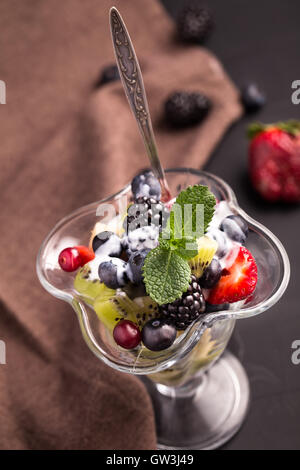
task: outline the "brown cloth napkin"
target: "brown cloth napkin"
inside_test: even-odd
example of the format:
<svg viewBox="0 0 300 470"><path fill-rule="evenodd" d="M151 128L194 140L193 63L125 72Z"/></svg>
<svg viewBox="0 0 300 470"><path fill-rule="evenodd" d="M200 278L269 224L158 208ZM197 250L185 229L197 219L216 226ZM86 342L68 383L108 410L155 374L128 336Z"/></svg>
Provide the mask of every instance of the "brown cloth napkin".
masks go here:
<svg viewBox="0 0 300 470"><path fill-rule="evenodd" d="M56 222L73 209L113 192L130 179L137 169L147 166L145 152L119 83L110 84L93 93L93 86L103 65L114 61L108 26L108 10L113 3L121 10L135 43L141 62L160 153L165 166L201 166L228 126L241 114L237 91L213 56L204 49L180 46L174 38L174 26L159 3L153 0L64 0L38 1L2 0L0 4L0 79L7 83L7 104L0 106L0 227L1 246L0 255L0 339L6 342L8 364L0 366L0 449L154 449L156 444L152 406L141 382L135 377L116 372L105 365L90 353L81 336L75 315L69 306L53 298L40 287L35 272L35 259L42 240ZM161 102L170 90L184 88L206 91L214 103L214 110L203 126L177 133L169 131L162 122Z"/></svg>

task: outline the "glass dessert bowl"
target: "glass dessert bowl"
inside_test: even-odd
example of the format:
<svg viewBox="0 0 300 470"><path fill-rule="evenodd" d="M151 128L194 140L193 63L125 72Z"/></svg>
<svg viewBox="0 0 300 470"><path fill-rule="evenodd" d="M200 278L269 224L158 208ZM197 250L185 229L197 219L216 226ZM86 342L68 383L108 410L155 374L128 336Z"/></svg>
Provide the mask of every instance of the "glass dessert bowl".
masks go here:
<svg viewBox="0 0 300 470"><path fill-rule="evenodd" d="M143 346L129 350L117 345L109 328L99 318L92 302L74 287L74 275L65 272L59 267L58 258L62 250L69 246L88 246L93 228L108 216L103 209L114 206L116 216L122 218L124 210L122 200L132 192L130 184L116 194L104 200L81 208L60 221L42 244L37 261L37 272L41 283L50 294L70 304L76 312L83 337L91 351L100 359L117 370L142 376L153 402L156 419L158 447L168 449L212 449L220 446L238 431L246 415L249 399L249 386L245 372L235 357L225 350L237 320L260 314L276 303L283 294L288 284L290 271L288 257L279 240L267 229L252 219L239 207L234 193L224 181L208 173L190 169L171 169L166 172L171 192L174 196L189 186L198 185L207 186L219 203L224 202L229 213L240 216L247 226L249 231L245 246L253 254L257 267L257 283L254 292L245 300L224 306L212 305L184 330L179 333L171 346L159 351L150 350Z"/></svg>

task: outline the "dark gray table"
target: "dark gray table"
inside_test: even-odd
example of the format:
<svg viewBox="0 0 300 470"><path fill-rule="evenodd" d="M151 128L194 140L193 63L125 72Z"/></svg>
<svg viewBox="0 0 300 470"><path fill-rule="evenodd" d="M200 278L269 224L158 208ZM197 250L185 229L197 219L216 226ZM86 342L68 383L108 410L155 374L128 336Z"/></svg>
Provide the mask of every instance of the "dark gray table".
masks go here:
<svg viewBox="0 0 300 470"><path fill-rule="evenodd" d="M238 322L230 346L231 350L240 358L249 376L252 394L251 407L243 428L224 448L229 449L300 449L300 366L293 365L291 359L293 341L300 338L300 310L299 306L300 280L300 206L270 205L262 202L251 189L247 177L247 141L245 137L245 130L248 123L257 118L265 123L292 118L300 118L300 105L293 105L291 101L291 82L300 78L300 0L251 0L211 0L207 3L214 11L217 25L214 33L207 45L219 58L238 86L253 79L264 88L268 96L268 103L265 108L253 117L245 117L229 131L205 169L220 176L228 182L237 194L241 206L254 218L262 222L278 236L286 248L291 261L292 275L288 290L280 302L266 313L258 317ZM184 2L183 0L161 0L171 15L175 15Z"/></svg>

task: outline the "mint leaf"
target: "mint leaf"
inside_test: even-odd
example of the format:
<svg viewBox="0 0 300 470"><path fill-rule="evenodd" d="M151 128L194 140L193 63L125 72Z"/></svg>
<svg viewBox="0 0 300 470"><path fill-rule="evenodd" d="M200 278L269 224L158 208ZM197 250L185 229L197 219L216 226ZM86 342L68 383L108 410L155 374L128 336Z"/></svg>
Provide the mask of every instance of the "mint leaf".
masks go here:
<svg viewBox="0 0 300 470"><path fill-rule="evenodd" d="M199 185L189 186L186 190L182 191L176 199L176 204L178 204L182 207L183 223L183 236L192 236L198 238L204 235L213 216L216 202L214 195L209 190L207 186ZM177 221L171 221L171 229L175 227ZM176 219L176 212L174 216Z"/></svg>
<svg viewBox="0 0 300 470"><path fill-rule="evenodd" d="M196 240L204 234L214 214L215 198L209 190L207 186L197 185L189 187L180 193L176 200L175 204L173 205L167 225L161 236L164 248L168 248L174 251L185 259L190 259L197 255L197 249Z"/></svg>
<svg viewBox="0 0 300 470"><path fill-rule="evenodd" d="M188 287L190 282L191 270L187 260L195 257L198 253L197 238L203 236L213 216L216 202L215 198L209 190L207 186L195 185L188 188L180 193L176 200L172 210L166 227L161 234L159 240L159 246L149 252L145 260L143 271L144 279L147 292L154 301L161 305L172 302L181 297Z"/></svg>
<svg viewBox="0 0 300 470"><path fill-rule="evenodd" d="M191 274L191 270L187 261L170 249L167 249L161 246L159 246L149 252L145 260L143 271L146 289L151 298L160 305L172 302L182 296L182 293L186 291L189 285Z"/></svg>
<svg viewBox="0 0 300 470"><path fill-rule="evenodd" d="M190 237L183 237L182 239L172 240L171 241L171 249L177 254L183 258L187 260L189 260L197 256L198 252L198 247L196 238Z"/></svg>

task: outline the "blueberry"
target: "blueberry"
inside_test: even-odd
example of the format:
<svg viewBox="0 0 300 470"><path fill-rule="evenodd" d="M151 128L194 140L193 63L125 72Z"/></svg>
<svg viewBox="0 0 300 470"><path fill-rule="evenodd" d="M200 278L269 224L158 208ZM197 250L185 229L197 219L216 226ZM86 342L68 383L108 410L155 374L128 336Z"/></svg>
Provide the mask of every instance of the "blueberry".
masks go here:
<svg viewBox="0 0 300 470"><path fill-rule="evenodd" d="M231 239L242 244L245 243L247 237L249 232L247 223L240 216L236 215L230 215L223 220L220 226L220 230L224 231L230 239Z"/></svg>
<svg viewBox="0 0 300 470"><path fill-rule="evenodd" d="M225 233L218 229L210 229L207 235L218 243L218 247L216 252L216 256L221 259L222 258L228 253L229 249L227 237L226 237Z"/></svg>
<svg viewBox="0 0 300 470"><path fill-rule="evenodd" d="M261 91L255 83L250 83L250 84L243 88L241 94L241 100L243 104L246 111L249 112L253 112L261 108L266 102L266 98L265 94Z"/></svg>
<svg viewBox="0 0 300 470"><path fill-rule="evenodd" d="M160 351L168 348L172 345L175 340L176 336L176 330L175 326L164 320L160 318L154 318L156 319L149 320L144 326L142 330L142 340L144 344L149 350L154 351Z"/></svg>
<svg viewBox="0 0 300 470"><path fill-rule="evenodd" d="M115 233L108 231L103 231L95 236L92 242L92 247L94 252L98 255L117 257L121 256L122 248L121 241L119 237Z"/></svg>
<svg viewBox="0 0 300 470"><path fill-rule="evenodd" d="M213 258L210 265L205 269L203 274L201 278L199 280L201 287L209 289L213 287L217 284L220 279L222 272L222 268L220 263L218 259L214 258Z"/></svg>
<svg viewBox="0 0 300 470"><path fill-rule="evenodd" d="M142 270L145 260L146 257L150 250L149 249L145 249L145 250L134 252L130 257L128 263L129 269L129 273L128 275L133 283L136 284L143 282L143 279Z"/></svg>
<svg viewBox="0 0 300 470"><path fill-rule="evenodd" d="M131 185L133 196L136 201L139 197L152 197L156 199L156 200L160 200L161 194L161 189L160 184L157 178L156 178L151 170L144 170L133 178Z"/></svg>
<svg viewBox="0 0 300 470"><path fill-rule="evenodd" d="M113 64L114 65L109 65L103 68L101 74L101 75L97 83L96 82L96 87L98 87L106 84L107 83L115 81L120 79L119 73L117 65Z"/></svg>
<svg viewBox="0 0 300 470"><path fill-rule="evenodd" d="M127 248L127 252L129 256L133 253L138 251L142 251L146 249L150 250L156 247L158 244L159 228L152 226L146 226L137 229L130 232L126 238ZM125 246L125 241L123 243Z"/></svg>
<svg viewBox="0 0 300 470"><path fill-rule="evenodd" d="M206 308L205 313L212 313L225 310L229 310L230 304L228 303L221 304L217 305L213 305L208 303L206 303Z"/></svg>
<svg viewBox="0 0 300 470"><path fill-rule="evenodd" d="M98 271L100 281L104 283L108 288L115 289L122 287L128 282L127 269L127 263L118 258L112 258L108 260L101 262L99 266Z"/></svg>

